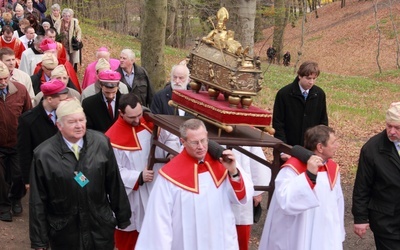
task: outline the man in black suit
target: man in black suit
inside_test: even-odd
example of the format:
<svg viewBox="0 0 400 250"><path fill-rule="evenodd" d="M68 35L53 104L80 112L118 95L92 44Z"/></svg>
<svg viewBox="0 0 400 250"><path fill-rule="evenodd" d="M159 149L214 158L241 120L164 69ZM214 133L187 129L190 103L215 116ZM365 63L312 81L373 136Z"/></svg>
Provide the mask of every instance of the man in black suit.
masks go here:
<svg viewBox="0 0 400 250"><path fill-rule="evenodd" d="M61 101L66 99L68 96L68 89L62 81L54 79L48 82L44 83L40 86L43 96L43 100L34 108L21 115L19 119L17 131L17 147L20 158L19 160L24 182L27 186L29 183L29 178L30 168L33 156L33 150L42 142L56 134L58 130L55 125L56 119L55 111Z"/></svg>
<svg viewBox="0 0 400 250"><path fill-rule="evenodd" d="M94 95L88 97L83 100L82 106L86 115L87 123L87 128L96 130L105 133L118 118L118 105L121 94L118 87L121 76L118 72L111 70L106 70L99 73L98 76L101 87L101 91Z"/></svg>
<svg viewBox="0 0 400 250"><path fill-rule="evenodd" d="M125 49L121 51L120 58L120 65L116 71L120 73L121 75L120 81L127 85L129 92L132 92L138 96L142 105L149 108L153 99L154 91L149 79L147 72L143 67L138 66L135 62L136 61L134 52L129 49Z"/></svg>
<svg viewBox="0 0 400 250"><path fill-rule="evenodd" d="M386 129L369 139L361 149L353 193L353 199L352 212L354 216L354 232L362 238L370 227L373 232L377 250L386 250L399 249L400 243L400 183L399 181L400 173L399 169L400 165L400 102L396 102L391 104L386 114Z"/></svg>

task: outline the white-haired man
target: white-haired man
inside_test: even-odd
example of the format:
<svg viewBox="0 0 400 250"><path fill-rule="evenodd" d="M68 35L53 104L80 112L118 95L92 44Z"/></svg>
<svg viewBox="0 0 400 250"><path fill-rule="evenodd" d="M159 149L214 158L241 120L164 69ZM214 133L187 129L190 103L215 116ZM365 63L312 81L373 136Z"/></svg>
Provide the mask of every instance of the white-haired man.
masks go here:
<svg viewBox="0 0 400 250"><path fill-rule="evenodd" d="M153 98L154 92L152 87L146 70L142 67L138 66L135 62L136 61L135 54L131 49L123 49L120 54L120 65L117 70L121 75L121 82L127 85L129 92L132 92L139 96L142 106L150 107Z"/></svg>
<svg viewBox="0 0 400 250"><path fill-rule="evenodd" d="M175 89L181 89L186 90L187 86L190 81L190 74L189 70L186 65L178 64L172 67L171 72L171 76L170 81L165 88L159 91L154 95L153 100L151 104L151 109L152 113L157 114L175 115L174 107L168 106L168 101L170 101L172 97L172 91ZM180 112L181 113L181 109Z"/></svg>

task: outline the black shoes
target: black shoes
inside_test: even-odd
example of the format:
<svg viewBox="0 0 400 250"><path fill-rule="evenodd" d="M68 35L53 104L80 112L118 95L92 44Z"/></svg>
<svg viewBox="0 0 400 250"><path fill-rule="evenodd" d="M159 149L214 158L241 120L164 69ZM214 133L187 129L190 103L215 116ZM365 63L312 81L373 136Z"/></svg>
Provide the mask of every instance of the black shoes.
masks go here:
<svg viewBox="0 0 400 250"><path fill-rule="evenodd" d="M21 200L16 200L11 202L12 207L11 209L14 216L17 216L22 214L23 210L21 203Z"/></svg>
<svg viewBox="0 0 400 250"><path fill-rule="evenodd" d="M21 200L14 200L16 201L11 201L11 211L3 212L0 213L0 220L3 221L8 222L12 222L12 215L17 216L22 214L23 210L21 202Z"/></svg>
<svg viewBox="0 0 400 250"><path fill-rule="evenodd" d="M7 211L9 212L0 213L0 220L3 221L8 222L12 222L12 216L11 212Z"/></svg>

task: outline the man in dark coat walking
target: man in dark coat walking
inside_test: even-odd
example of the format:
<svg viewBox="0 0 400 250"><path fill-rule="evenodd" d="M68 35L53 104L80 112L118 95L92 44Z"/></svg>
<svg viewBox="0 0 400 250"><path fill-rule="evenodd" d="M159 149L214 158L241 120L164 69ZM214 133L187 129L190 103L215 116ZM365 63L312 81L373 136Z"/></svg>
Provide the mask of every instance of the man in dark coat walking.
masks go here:
<svg viewBox="0 0 400 250"><path fill-rule="evenodd" d="M326 95L322 89L315 85L316 80L320 73L317 62L305 61L300 67L294 82L280 89L276 95L273 111L273 128L276 130L275 137L290 145L303 145L305 131L309 128L321 124L328 125L328 120L326 104ZM285 154L281 155L282 160L286 160L290 157Z"/></svg>
<svg viewBox="0 0 400 250"><path fill-rule="evenodd" d="M34 108L26 112L20 116L17 130L18 142L18 152L20 156L20 165L25 185L29 184L29 177L30 169L33 157L33 150L42 142L56 134L58 130L55 124L56 122L56 113L55 111L61 101L68 98L68 88L59 80L55 79L41 85L40 87L43 94L43 100Z"/></svg>
<svg viewBox="0 0 400 250"><path fill-rule="evenodd" d="M82 106L86 115L87 121L87 128L96 130L105 133L114 123L118 117L118 105L121 94L118 89L119 82L121 77L119 73L115 71L111 70L106 70L99 73L98 76L101 87L101 91L94 95L90 96L86 98L82 101Z"/></svg>
<svg viewBox="0 0 400 250"><path fill-rule="evenodd" d="M353 194L353 199L352 212L354 216L354 232L362 238L370 227L373 232L377 250L386 250L399 249L400 243L400 158L399 154L400 150L400 102L396 102L391 104L386 114L386 129L373 137L362 147L360 154Z"/></svg>
<svg viewBox="0 0 400 250"><path fill-rule="evenodd" d="M58 133L41 144L35 149L31 172L29 208L30 212L29 221L31 248L38 249L46 249L50 246L52 250L63 249L73 249L88 250L95 249L114 250L114 227L125 228L130 224L131 209L112 148L108 138L101 133L93 130L86 130L86 118L80 103L77 99L70 99L61 102L56 110Z"/></svg>

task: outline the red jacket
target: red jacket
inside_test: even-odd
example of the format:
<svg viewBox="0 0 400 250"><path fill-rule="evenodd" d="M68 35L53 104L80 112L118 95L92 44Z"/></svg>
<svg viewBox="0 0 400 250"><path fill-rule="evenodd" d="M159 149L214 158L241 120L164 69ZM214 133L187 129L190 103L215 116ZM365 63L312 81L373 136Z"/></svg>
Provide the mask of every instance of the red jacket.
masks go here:
<svg viewBox="0 0 400 250"><path fill-rule="evenodd" d="M8 87L8 93L4 101L0 95L0 147L15 147L17 143L17 129L19 116L26 111L32 108L31 99L27 90L25 86L19 83L15 83L9 82Z"/></svg>

